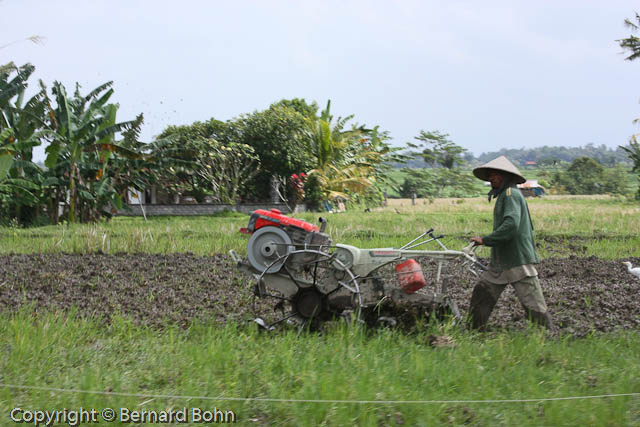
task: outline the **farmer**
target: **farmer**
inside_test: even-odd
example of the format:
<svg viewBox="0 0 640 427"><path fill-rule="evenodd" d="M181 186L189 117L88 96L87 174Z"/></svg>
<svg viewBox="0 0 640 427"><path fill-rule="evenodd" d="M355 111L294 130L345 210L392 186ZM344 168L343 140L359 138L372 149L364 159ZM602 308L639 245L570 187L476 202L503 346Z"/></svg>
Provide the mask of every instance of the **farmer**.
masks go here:
<svg viewBox="0 0 640 427"><path fill-rule="evenodd" d="M491 260L488 271L483 272L473 289L469 311L469 323L473 329L484 329L496 303L508 283L512 285L529 319L549 329L553 328L552 320L547 308L534 265L539 263L533 237L533 228L527 203L516 185L526 181L515 166L503 155L496 159L473 170L474 175L481 180L490 182L492 188L488 195L490 200L495 197L493 233L482 237L474 237L470 240L477 245L485 245L491 247Z"/></svg>

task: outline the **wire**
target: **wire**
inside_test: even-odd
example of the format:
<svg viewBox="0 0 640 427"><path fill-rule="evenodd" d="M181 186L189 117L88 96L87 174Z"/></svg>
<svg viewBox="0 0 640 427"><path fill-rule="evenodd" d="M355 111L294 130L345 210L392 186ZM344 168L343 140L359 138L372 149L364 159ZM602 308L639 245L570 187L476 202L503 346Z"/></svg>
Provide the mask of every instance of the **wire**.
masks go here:
<svg viewBox="0 0 640 427"><path fill-rule="evenodd" d="M182 399L193 400L241 401L306 403L335 404L339 403L347 404L468 404L523 403L529 403L551 401L562 401L596 399L640 396L640 393L627 393L577 396L542 398L514 399L459 400L371 400L307 399L296 399L249 397L232 397L220 396L216 397L208 396L184 395L152 394L100 391L91 390L69 389L50 387L7 384L0 383L0 387L16 389L91 394L111 396L150 398Z"/></svg>

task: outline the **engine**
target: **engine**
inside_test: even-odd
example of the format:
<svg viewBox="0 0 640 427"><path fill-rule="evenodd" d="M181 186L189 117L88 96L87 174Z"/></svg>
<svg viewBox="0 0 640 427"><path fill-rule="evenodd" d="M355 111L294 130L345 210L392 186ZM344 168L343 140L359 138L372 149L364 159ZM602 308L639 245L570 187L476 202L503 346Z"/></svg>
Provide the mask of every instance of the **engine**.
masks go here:
<svg viewBox="0 0 640 427"><path fill-rule="evenodd" d="M266 210L258 209L251 214L247 227L239 230L246 234L251 234L247 249L250 266L259 272L274 273L278 272L286 261L294 269L303 264L312 261L314 252L328 253L331 242L328 234L324 233L325 221L321 218L322 230L317 226L301 220L285 216L277 209ZM290 253L304 249L311 250L304 253ZM291 254L290 258L285 256Z"/></svg>

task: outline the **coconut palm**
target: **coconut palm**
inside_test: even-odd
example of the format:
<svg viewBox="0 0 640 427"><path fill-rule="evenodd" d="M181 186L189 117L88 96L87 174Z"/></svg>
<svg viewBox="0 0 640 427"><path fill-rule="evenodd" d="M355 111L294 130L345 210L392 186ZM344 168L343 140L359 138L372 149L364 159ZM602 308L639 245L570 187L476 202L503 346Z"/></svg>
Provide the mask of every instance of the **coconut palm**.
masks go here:
<svg viewBox="0 0 640 427"><path fill-rule="evenodd" d="M630 54L629 56L624 59L630 61L634 61L640 57L640 38L631 34L628 38L621 39L617 40L620 46ZM640 30L640 15L637 13L635 13L635 21L630 19L625 19L624 23L626 27L630 29L632 32L636 32Z"/></svg>
<svg viewBox="0 0 640 427"><path fill-rule="evenodd" d="M347 123L353 116L338 118L334 125L330 110L330 101L328 101L327 106L321 113L320 117L313 122L311 131L313 144L312 149L316 164L314 168L309 172L309 177L313 176L319 181L326 199L333 199L337 197L348 199L350 192L357 193L364 193L373 187L375 182L375 167L383 156L383 152L377 152L376 149L381 147L372 145L372 139L368 137L372 131L362 127L354 126L348 130L344 130ZM376 139L375 143L380 143Z"/></svg>

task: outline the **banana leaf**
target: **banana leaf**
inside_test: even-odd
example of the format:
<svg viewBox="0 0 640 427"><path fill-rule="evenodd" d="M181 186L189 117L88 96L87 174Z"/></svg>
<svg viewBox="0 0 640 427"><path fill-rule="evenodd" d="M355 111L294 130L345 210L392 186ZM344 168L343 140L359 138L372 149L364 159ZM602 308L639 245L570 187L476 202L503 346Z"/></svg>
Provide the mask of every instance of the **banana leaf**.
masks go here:
<svg viewBox="0 0 640 427"><path fill-rule="evenodd" d="M0 156L0 181L4 180L7 176L10 169L13 163L13 155L9 154L3 154L1 155Z"/></svg>

